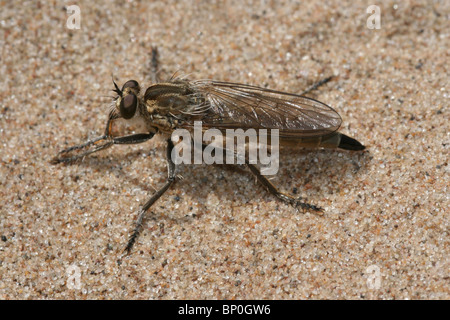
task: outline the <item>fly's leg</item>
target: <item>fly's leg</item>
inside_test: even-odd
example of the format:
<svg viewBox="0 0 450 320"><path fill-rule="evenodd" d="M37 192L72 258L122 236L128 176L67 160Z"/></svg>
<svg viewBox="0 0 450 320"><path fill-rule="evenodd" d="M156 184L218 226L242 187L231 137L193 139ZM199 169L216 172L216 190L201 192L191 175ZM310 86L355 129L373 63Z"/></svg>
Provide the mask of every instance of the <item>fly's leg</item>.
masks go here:
<svg viewBox="0 0 450 320"><path fill-rule="evenodd" d="M308 88L300 94L302 96L310 92L315 90L319 87L325 84L331 80L334 77L330 76L315 83Z"/></svg>
<svg viewBox="0 0 450 320"><path fill-rule="evenodd" d="M61 151L50 161L52 164L65 163L69 163L82 158L88 155L108 148L116 144L135 144L142 143L150 139L154 136L154 133L143 133L130 135L119 137L112 137L111 133L113 120L117 119L119 117L113 112L111 112L106 125L105 134L94 139L90 140L85 143L71 147Z"/></svg>
<svg viewBox="0 0 450 320"><path fill-rule="evenodd" d="M115 111L110 112L107 122L104 135L88 141L86 143L70 147L59 152L50 162L53 164L63 163L61 162L68 163L80 159L92 153L109 148L114 144L111 132L112 132L112 125L114 121L119 118L118 114ZM76 153L79 152L82 152L71 156L70 153ZM96 147L90 150L89 149L90 147ZM86 150L83 152L81 151Z"/></svg>
<svg viewBox="0 0 450 320"><path fill-rule="evenodd" d="M246 164L252 173L263 186L272 194L282 201L291 205L295 207L299 207L305 210L311 210L318 214L322 214L323 209L317 206L313 205L303 202L301 198L295 198L291 195L280 192L264 175L262 175L257 167L247 162Z"/></svg>
<svg viewBox="0 0 450 320"><path fill-rule="evenodd" d="M323 209L317 206L313 205L303 202L301 198L296 198L288 194L280 192L265 176L261 174L259 169L254 165L250 164L248 159L245 157L245 163L252 173L257 179L269 192L275 196L280 200L293 206L297 208L299 207L305 210L311 210L320 215L323 213ZM203 143L202 147L203 149L207 146ZM226 152L225 148L221 150Z"/></svg>
<svg viewBox="0 0 450 320"><path fill-rule="evenodd" d="M108 148L116 144L137 144L142 143L152 138L155 134L151 133L146 134L142 133L140 134L136 134L119 137L109 137L105 135L98 137L87 142L83 144L71 147L67 149L63 150L55 157L50 161L52 164L65 163L69 163L75 161L95 152L97 152ZM67 155L72 152L77 152L90 147L95 145L95 148L83 152L72 156Z"/></svg>
<svg viewBox="0 0 450 320"><path fill-rule="evenodd" d="M158 67L159 69L159 63L158 56L159 56L157 47L156 46L152 46L151 55L151 80L153 84L160 82L159 76L159 72Z"/></svg>
<svg viewBox="0 0 450 320"><path fill-rule="evenodd" d="M175 169L176 169L175 164L172 160L171 157L172 150L174 147L173 143L170 138L167 141L167 152L166 154L168 166L168 177L167 181L164 186L157 191L143 206L139 212L138 218L135 223L135 226L127 244L124 250L128 253L130 252L133 246L141 231L142 227L142 223L148 209L169 189L176 180Z"/></svg>
<svg viewBox="0 0 450 320"><path fill-rule="evenodd" d="M106 149L112 146L112 141L105 136L101 136L94 139L90 140L83 144L70 147L59 152L55 157L51 159L50 163L52 164L65 163L69 163L75 161L95 152ZM77 152L92 147L90 146L95 146L95 148L86 151L72 156L67 156L71 153Z"/></svg>

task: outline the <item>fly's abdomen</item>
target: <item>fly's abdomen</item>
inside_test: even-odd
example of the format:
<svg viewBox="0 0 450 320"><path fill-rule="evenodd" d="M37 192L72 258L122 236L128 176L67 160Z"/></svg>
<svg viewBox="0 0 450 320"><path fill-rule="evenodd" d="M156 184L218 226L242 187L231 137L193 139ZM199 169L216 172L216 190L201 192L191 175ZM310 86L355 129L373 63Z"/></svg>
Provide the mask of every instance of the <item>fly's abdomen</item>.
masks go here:
<svg viewBox="0 0 450 320"><path fill-rule="evenodd" d="M340 139L339 143L338 148L346 150L360 151L365 149L365 146L355 139L352 138L344 134L340 133L337 133L340 135Z"/></svg>
<svg viewBox="0 0 450 320"><path fill-rule="evenodd" d="M366 149L360 142L346 135L339 132L335 132L328 135L316 137L308 137L293 139L292 138L286 139L280 138L280 145L288 147L323 148L341 148L339 149L358 151Z"/></svg>

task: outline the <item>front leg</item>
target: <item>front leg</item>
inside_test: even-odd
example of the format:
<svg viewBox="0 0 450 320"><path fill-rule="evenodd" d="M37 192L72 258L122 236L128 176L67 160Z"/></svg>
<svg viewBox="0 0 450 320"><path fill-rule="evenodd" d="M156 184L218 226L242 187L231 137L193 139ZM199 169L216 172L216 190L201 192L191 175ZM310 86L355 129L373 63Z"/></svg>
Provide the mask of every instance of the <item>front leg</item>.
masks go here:
<svg viewBox="0 0 450 320"><path fill-rule="evenodd" d="M113 145L112 130L112 125L114 121L120 117L115 110L112 110L109 115L107 121L104 135L88 141L82 144L70 147L59 152L50 162L53 164L63 163L68 163L84 157L92 153L109 148ZM96 147L90 150L88 149L92 147Z"/></svg>
<svg viewBox="0 0 450 320"><path fill-rule="evenodd" d="M157 191L143 206L140 211L137 219L135 223L135 226L127 244L124 250L129 253L133 246L141 231L142 227L142 223L148 209L165 193L176 180L176 174L175 176L176 168L175 163L171 160L171 155L174 145L170 138L167 141L167 151L166 155L168 167L168 177L167 181L164 186Z"/></svg>
<svg viewBox="0 0 450 320"><path fill-rule="evenodd" d="M142 143L150 139L154 136L154 133L146 133L136 134L119 137L112 137L112 122L120 117L113 111L110 114L106 125L105 134L82 144L70 147L61 151L50 161L52 164L65 163L69 163L82 158L88 155L108 148L116 144L135 144Z"/></svg>

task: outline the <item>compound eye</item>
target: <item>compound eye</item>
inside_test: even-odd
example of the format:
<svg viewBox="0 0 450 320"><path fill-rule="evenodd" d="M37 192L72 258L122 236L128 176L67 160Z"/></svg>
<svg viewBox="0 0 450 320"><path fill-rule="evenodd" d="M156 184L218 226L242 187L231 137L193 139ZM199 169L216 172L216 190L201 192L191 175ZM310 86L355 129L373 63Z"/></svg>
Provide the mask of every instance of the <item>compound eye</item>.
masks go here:
<svg viewBox="0 0 450 320"><path fill-rule="evenodd" d="M133 117L136 111L138 101L136 95L132 94L127 94L120 102L119 108L121 116L125 119L129 119Z"/></svg>
<svg viewBox="0 0 450 320"><path fill-rule="evenodd" d="M127 88L133 89L137 93L139 93L140 89L139 83L137 81L133 80L129 80L123 85L122 90L123 91Z"/></svg>

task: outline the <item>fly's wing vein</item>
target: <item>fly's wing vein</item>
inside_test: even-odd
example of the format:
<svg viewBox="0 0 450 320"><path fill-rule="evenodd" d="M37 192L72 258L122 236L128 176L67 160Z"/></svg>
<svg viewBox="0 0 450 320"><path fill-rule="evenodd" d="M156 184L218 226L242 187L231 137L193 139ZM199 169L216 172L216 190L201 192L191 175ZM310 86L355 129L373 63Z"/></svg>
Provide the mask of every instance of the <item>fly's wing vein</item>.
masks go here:
<svg viewBox="0 0 450 320"><path fill-rule="evenodd" d="M202 120L203 129L216 128L223 130L230 128L280 129L280 137L310 137L321 136L332 133L338 129L341 123L341 118L335 110L325 104L314 99L294 94L281 92L264 88L248 85L210 80L200 80L190 82L192 92L205 97L205 104L209 104L209 108L198 119Z"/></svg>

